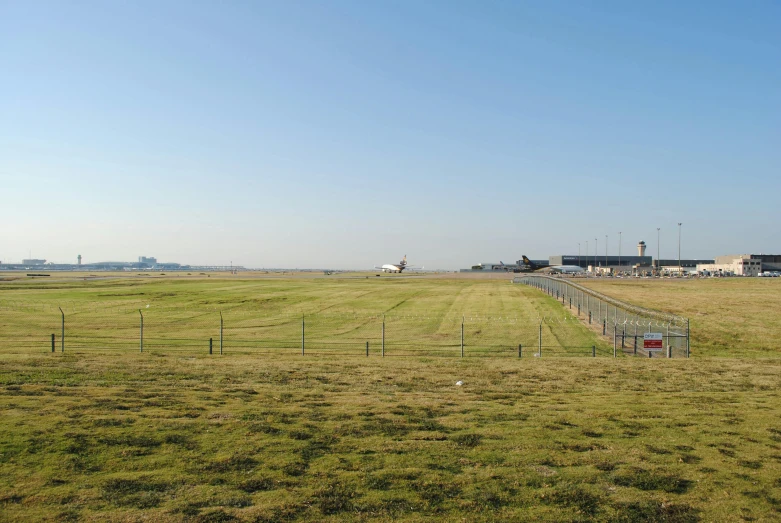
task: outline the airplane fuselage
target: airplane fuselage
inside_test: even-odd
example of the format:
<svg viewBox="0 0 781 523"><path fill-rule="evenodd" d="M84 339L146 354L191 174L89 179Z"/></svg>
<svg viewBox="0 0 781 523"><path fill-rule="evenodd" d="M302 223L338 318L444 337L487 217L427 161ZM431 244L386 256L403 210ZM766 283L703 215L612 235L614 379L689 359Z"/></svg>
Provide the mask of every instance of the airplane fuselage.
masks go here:
<svg viewBox="0 0 781 523"><path fill-rule="evenodd" d="M383 272L392 273L400 273L406 268L402 265L384 264L381 268Z"/></svg>

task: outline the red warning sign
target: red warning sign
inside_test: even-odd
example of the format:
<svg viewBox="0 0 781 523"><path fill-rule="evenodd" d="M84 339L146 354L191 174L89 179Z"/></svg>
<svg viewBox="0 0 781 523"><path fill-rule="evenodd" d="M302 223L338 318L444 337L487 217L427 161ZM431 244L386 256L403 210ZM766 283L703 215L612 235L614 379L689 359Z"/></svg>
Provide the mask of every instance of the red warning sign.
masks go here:
<svg viewBox="0 0 781 523"><path fill-rule="evenodd" d="M643 337L644 341L643 349L650 350L663 350L663 337L662 333L645 333Z"/></svg>

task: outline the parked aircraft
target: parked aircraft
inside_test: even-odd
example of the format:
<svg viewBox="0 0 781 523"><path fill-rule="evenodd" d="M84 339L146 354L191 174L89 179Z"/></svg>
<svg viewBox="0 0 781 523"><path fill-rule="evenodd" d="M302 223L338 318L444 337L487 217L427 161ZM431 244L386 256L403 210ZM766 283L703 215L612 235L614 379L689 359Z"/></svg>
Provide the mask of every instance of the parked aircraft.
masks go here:
<svg viewBox="0 0 781 523"><path fill-rule="evenodd" d="M405 269L409 270L413 270L422 269L423 267L418 268L416 267L408 266L406 256L405 254L402 260L396 264L385 264L380 267L376 266L373 268L380 269L384 272L393 273L402 273Z"/></svg>
<svg viewBox="0 0 781 523"><path fill-rule="evenodd" d="M572 274L585 272L585 269L579 266L573 265L563 265L544 267L539 266L534 263L523 254L522 259L525 266L528 267L528 271L543 271L558 274Z"/></svg>

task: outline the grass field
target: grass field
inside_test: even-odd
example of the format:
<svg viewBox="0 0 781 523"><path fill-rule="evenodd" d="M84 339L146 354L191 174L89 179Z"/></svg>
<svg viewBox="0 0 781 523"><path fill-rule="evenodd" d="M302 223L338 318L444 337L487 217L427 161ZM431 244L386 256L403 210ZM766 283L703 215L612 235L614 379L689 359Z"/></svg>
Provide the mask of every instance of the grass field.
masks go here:
<svg viewBox="0 0 781 523"><path fill-rule="evenodd" d="M287 521L435 520L500 521L771 521L781 519L781 364L739 360L555 359L400 359L341 361L328 357L314 359L122 354L73 355L3 356L0 368L0 499L2 520L117 521Z"/></svg>
<svg viewBox="0 0 781 523"><path fill-rule="evenodd" d="M628 358L436 357L422 353L411 358L346 356L323 350L307 358L285 350L207 355L204 351L155 350L139 355L136 345L50 354L41 349L18 350L3 337L0 348L0 520L91 521L625 521L778 521L781 515L781 359L732 358L660 359ZM350 313L427 318L415 335L435 336L449 317L476 315L534 320L541 315L568 316L561 305L528 287L503 281L435 278L302 277L239 279L224 277L206 278L143 277L115 279L0 282L0 330L30 322L32 331L52 324L33 321L64 302L69 324L79 318L137 318L141 305L152 319L157 309L189 318L223 309L226 319L245 313L269 318L330 313L350 333ZM679 301L716 290L684 282ZM593 332L578 326L578 343L601 343ZM511 322L495 321L491 337L512 333ZM628 283L623 296L597 281L600 291L631 301ZM650 286L645 293L652 301L668 294ZM187 323L199 338L212 332Z"/></svg>
<svg viewBox="0 0 781 523"><path fill-rule="evenodd" d="M538 350L540 317L548 318L542 328L544 353L590 354L592 345L604 352L613 344L586 329L551 298L525 286L511 284L508 277L501 280L453 280L419 277L375 277L359 276L278 278L216 277L141 277L17 281L6 283L0 304L0 338L7 342L3 350L38 351L48 348L52 332L60 339L61 306L65 313L67 350L137 350L140 346L140 309L144 316L144 350L167 350L206 351L211 337L219 343L221 314L225 350L233 352L300 352L303 320L307 350L311 353L364 354L367 341L372 355L381 351L384 331L386 355L419 354L423 352L460 355L462 321L464 325L465 354L516 355L518 344Z"/></svg>
<svg viewBox="0 0 781 523"><path fill-rule="evenodd" d="M603 293L627 302L677 314L691 319L692 357L705 356L744 356L777 357L781 356L781 279L775 278L712 278L691 280L669 279L656 280L648 279L577 279L579 283Z"/></svg>

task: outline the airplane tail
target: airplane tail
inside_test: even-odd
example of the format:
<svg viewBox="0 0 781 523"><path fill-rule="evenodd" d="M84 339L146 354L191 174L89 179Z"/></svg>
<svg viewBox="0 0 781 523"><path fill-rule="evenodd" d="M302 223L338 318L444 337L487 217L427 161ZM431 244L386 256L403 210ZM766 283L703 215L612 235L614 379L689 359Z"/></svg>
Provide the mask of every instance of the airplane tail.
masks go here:
<svg viewBox="0 0 781 523"><path fill-rule="evenodd" d="M522 259L524 263L525 264L532 268L536 268L538 266L532 262L532 261L528 259L526 255L522 255Z"/></svg>

